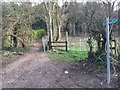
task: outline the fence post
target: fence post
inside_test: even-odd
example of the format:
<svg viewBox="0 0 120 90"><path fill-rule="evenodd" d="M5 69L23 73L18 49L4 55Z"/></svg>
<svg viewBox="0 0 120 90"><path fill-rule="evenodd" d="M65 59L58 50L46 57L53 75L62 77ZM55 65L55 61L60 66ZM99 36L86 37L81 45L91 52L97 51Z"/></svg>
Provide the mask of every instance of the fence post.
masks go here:
<svg viewBox="0 0 120 90"><path fill-rule="evenodd" d="M68 51L67 42L66 40L65 44L66 42L66 51Z"/></svg>
<svg viewBox="0 0 120 90"><path fill-rule="evenodd" d="M68 32L66 30L66 40L68 43Z"/></svg>
<svg viewBox="0 0 120 90"><path fill-rule="evenodd" d="M48 41L49 50L51 50L51 43L52 42Z"/></svg>
<svg viewBox="0 0 120 90"><path fill-rule="evenodd" d="M82 51L82 47L81 38L80 39L80 51Z"/></svg>
<svg viewBox="0 0 120 90"><path fill-rule="evenodd" d="M43 37L42 38L43 49L45 53L45 42Z"/></svg>
<svg viewBox="0 0 120 90"><path fill-rule="evenodd" d="M66 35L67 47L69 47L68 35L68 31L66 31Z"/></svg>

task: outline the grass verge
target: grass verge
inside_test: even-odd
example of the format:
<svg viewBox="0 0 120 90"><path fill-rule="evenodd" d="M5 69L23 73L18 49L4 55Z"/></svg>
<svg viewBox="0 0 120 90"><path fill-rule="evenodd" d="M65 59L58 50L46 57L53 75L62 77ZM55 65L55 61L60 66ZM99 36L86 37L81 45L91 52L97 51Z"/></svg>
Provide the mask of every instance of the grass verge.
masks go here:
<svg viewBox="0 0 120 90"><path fill-rule="evenodd" d="M49 51L49 58L53 60L55 60L53 61L57 64L62 63L77 62L82 61L87 59L87 52L80 52L70 51L66 52L62 51Z"/></svg>
<svg viewBox="0 0 120 90"><path fill-rule="evenodd" d="M2 51L2 61L4 62L8 61L8 59L18 55L23 55L30 50L28 49L30 48L14 48L6 47L8 48L4 48Z"/></svg>

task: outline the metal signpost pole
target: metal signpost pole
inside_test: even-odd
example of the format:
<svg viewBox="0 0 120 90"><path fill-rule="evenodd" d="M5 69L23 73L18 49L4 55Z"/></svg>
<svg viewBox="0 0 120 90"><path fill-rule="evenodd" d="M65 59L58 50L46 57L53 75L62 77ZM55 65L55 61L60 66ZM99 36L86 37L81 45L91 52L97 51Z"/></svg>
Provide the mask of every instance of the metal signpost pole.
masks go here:
<svg viewBox="0 0 120 90"><path fill-rule="evenodd" d="M106 57L107 61L107 83L110 84L110 53L109 40L109 18L107 18L106 21L106 39L107 49L107 53Z"/></svg>

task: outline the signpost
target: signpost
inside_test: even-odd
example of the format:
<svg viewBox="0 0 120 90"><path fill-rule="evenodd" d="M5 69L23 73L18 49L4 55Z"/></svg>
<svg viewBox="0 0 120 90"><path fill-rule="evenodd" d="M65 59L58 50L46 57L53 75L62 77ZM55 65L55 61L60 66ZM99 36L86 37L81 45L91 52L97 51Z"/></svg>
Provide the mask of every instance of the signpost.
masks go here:
<svg viewBox="0 0 120 90"><path fill-rule="evenodd" d="M110 84L110 53L109 40L109 26L110 22L109 24L109 18L107 18L106 21L106 43L107 47L106 48L107 52L105 53L107 53L106 57L107 61L107 83Z"/></svg>
<svg viewBox="0 0 120 90"><path fill-rule="evenodd" d="M110 19L109 20L109 24L113 24L118 22L118 19L116 18L112 18ZM103 22L104 27L106 24L106 22Z"/></svg>
<svg viewBox="0 0 120 90"><path fill-rule="evenodd" d="M106 24L106 52L107 50L106 54L107 53L106 57L107 61L107 83L110 84L110 77L111 79L110 74L110 51L109 38L109 26L110 24L114 24L118 22L118 19L116 18L110 18L112 19L107 18L106 20L107 21L103 23L104 27Z"/></svg>

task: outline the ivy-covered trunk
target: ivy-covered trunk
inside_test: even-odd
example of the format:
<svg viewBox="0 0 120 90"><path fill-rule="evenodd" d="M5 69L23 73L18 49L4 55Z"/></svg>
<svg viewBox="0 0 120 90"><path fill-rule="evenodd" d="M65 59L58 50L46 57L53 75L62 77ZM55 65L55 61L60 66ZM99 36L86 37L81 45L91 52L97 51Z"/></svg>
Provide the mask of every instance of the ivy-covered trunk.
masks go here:
<svg viewBox="0 0 120 90"><path fill-rule="evenodd" d="M87 44L88 42L89 48L90 49L88 53L88 57L89 59L93 59L94 57L93 47L92 44L92 40L91 35L88 39Z"/></svg>
<svg viewBox="0 0 120 90"><path fill-rule="evenodd" d="M13 47L15 47L16 49L18 42L17 41L17 37L13 37ZM15 27L13 34L13 35L17 36L17 27Z"/></svg>

